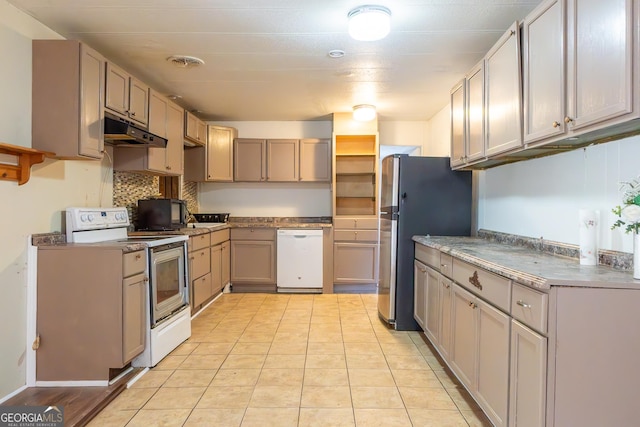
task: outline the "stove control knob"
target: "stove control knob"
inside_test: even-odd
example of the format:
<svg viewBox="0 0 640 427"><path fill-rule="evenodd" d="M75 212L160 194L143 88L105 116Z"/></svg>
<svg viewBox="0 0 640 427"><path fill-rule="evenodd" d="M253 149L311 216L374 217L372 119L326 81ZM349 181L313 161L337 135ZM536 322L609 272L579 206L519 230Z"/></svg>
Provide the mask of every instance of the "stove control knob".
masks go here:
<svg viewBox="0 0 640 427"><path fill-rule="evenodd" d="M88 220L89 222L93 222L95 218L95 215L93 214L89 214L88 216Z"/></svg>

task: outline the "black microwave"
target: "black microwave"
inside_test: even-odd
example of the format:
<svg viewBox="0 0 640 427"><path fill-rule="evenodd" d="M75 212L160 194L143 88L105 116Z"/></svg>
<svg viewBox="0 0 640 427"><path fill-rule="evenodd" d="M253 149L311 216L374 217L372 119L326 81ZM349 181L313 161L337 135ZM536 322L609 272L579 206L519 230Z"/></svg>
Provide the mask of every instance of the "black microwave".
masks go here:
<svg viewBox="0 0 640 427"><path fill-rule="evenodd" d="M140 199L138 203L136 230L173 230L187 227L188 213L185 200L173 199Z"/></svg>

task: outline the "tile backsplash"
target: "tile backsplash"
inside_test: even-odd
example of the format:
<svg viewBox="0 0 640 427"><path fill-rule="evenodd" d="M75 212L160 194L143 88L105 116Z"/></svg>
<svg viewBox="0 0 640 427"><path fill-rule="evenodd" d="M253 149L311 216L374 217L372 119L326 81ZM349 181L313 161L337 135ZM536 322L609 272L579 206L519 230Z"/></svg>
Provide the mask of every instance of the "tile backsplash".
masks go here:
<svg viewBox="0 0 640 427"><path fill-rule="evenodd" d="M157 176L140 173L114 171L113 178L113 206L120 207L127 207L131 223L134 224L137 216L137 200L152 197L161 197L159 190L159 177ZM186 200L188 209L191 213L198 213L197 183L193 182L183 182L182 195L182 199Z"/></svg>

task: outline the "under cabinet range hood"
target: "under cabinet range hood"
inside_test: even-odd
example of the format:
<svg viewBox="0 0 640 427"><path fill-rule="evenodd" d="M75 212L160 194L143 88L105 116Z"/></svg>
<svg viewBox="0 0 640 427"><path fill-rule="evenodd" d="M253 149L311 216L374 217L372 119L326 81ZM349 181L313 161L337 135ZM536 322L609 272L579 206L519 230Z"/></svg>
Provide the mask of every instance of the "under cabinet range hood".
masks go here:
<svg viewBox="0 0 640 427"><path fill-rule="evenodd" d="M143 146L160 147L165 148L167 144L167 139L151 133L148 131L112 114L105 112L105 118L104 137L105 143L121 146Z"/></svg>

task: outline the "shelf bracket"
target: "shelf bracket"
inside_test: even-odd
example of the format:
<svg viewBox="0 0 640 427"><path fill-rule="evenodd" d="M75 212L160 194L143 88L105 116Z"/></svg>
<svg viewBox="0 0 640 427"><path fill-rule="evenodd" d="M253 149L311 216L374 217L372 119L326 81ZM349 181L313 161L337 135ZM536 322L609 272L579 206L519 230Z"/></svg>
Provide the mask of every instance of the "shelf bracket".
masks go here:
<svg viewBox="0 0 640 427"><path fill-rule="evenodd" d="M30 148L3 143L0 142L0 179L17 181L18 185L22 185L29 181L31 168L35 164L42 163L46 157L53 157L56 153L42 151Z"/></svg>

